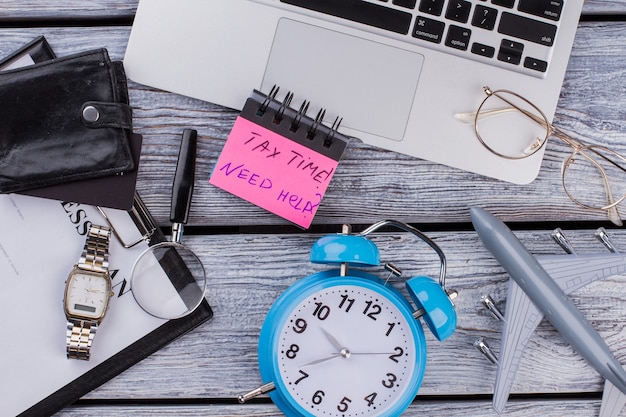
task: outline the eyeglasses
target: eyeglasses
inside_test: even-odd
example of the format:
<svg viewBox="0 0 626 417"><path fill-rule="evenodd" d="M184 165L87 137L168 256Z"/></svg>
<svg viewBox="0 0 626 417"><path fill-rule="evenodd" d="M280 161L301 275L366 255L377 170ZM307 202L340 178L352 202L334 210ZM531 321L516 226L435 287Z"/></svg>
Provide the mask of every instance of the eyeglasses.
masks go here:
<svg viewBox="0 0 626 417"><path fill-rule="evenodd" d="M626 199L626 157L604 146L588 145L557 128L550 123L545 115L537 106L517 93L506 90L492 90L488 87L484 87L486 97L475 112L461 113L455 114L456 118L466 123L473 123L476 137L484 147L497 156L508 159L516 160L529 157L544 147L550 136L555 136L571 147L572 153L564 160L561 171L563 188L570 199L579 206L588 209L606 211L610 221L621 227L622 223L617 206Z"/></svg>

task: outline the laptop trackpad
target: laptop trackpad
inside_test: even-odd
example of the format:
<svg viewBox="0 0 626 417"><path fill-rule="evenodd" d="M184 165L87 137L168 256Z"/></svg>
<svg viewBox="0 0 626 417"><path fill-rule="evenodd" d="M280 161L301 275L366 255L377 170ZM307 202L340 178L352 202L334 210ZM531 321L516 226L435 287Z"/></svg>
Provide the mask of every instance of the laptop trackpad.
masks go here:
<svg viewBox="0 0 626 417"><path fill-rule="evenodd" d="M278 25L261 89L267 93L275 83L283 89L295 92L292 107L298 108L303 99L311 100L311 109L325 107L332 118L336 115L343 117L342 125L360 131L395 140L402 140L415 95L424 59L420 54L319 27L283 18Z"/></svg>

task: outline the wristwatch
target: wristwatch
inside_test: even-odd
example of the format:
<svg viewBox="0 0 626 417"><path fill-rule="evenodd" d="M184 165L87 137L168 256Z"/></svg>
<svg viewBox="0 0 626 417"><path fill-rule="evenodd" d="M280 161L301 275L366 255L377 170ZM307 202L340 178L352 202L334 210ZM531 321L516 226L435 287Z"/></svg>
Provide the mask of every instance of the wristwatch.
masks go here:
<svg viewBox="0 0 626 417"><path fill-rule="evenodd" d="M76 359L89 360L92 342L98 328L107 311L109 301L113 294L111 288L111 281L108 269L109 263L109 241L111 233L110 228L96 225L91 225L88 232L86 242L81 257L67 278L64 299L64 308L67 321L67 329L66 338L68 359Z"/></svg>

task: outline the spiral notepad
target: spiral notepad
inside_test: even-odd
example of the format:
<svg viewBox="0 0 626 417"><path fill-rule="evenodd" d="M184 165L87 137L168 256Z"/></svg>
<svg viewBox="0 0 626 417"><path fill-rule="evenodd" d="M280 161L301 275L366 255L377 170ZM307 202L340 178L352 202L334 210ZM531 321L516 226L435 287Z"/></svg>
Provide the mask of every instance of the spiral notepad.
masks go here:
<svg viewBox="0 0 626 417"><path fill-rule="evenodd" d="M337 131L340 121L338 117L330 128L322 123L325 111L321 109L314 119L306 114L310 103L304 100L297 111L291 105L294 95L289 91L282 101L276 98L279 89L275 86L268 95L256 90L253 91L236 121L210 177L210 183L305 228L309 227L348 143L348 138Z"/></svg>

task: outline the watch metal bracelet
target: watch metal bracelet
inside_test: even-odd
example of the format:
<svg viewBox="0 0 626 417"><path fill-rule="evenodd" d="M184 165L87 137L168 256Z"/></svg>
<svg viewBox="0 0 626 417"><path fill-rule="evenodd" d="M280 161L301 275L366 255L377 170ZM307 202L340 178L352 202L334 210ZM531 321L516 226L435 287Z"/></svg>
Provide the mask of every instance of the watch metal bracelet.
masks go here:
<svg viewBox="0 0 626 417"><path fill-rule="evenodd" d="M69 319L67 322L66 340L67 338L67 359L76 359L89 360L91 346L98 327L98 323L82 320Z"/></svg>
<svg viewBox="0 0 626 417"><path fill-rule="evenodd" d="M96 225L91 225L88 234L82 254L77 264L78 268L94 272L100 272L104 273L108 272L109 262L109 254L108 250L111 231L109 227Z"/></svg>
<svg viewBox="0 0 626 417"><path fill-rule="evenodd" d="M80 269L94 272L107 273L109 265L109 254L108 250L111 231L108 227L95 225L91 225L88 234L82 254L76 266ZM66 350L68 359L78 359L89 360L91 346L98 327L98 323L94 321L75 319L68 319L67 324L66 336L67 348Z"/></svg>

